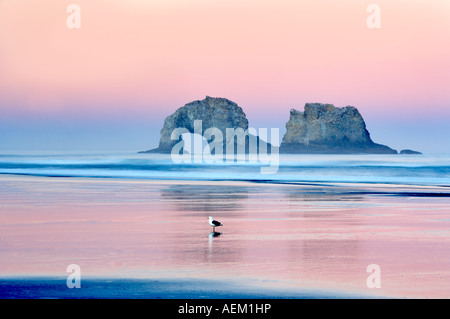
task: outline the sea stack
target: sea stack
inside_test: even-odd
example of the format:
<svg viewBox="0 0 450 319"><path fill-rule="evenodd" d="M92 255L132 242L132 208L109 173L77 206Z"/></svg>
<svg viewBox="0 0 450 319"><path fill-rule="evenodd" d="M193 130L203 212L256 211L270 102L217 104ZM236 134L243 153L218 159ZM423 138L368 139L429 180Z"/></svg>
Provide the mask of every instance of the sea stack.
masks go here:
<svg viewBox="0 0 450 319"><path fill-rule="evenodd" d="M174 129L179 128L185 128L191 133L195 132L194 121L202 120L201 135L208 129L213 127L218 129L222 132L224 143L223 153L226 154L226 146L230 143L234 143L235 148L242 142L227 135L226 128L249 130L248 120L242 108L235 103L225 98L212 97L206 96L205 99L191 102L179 108L165 119L163 127L160 134L160 139L158 148L147 151L139 152L142 153L171 153L173 146L178 143L178 140L172 140L171 135ZM245 139L245 152L249 153L249 136L255 138L258 152L260 146L265 146L270 153L272 145L263 141L258 137L251 135L247 135Z"/></svg>
<svg viewBox="0 0 450 319"><path fill-rule="evenodd" d="M306 103L304 109L304 113L293 109L290 112L290 118L286 125L286 132L282 140L280 147L280 153L352 154L364 153L367 154L397 154L397 151L390 148L390 147L373 142L367 129L363 118L357 109L353 106L337 107L332 104L312 103Z"/></svg>
<svg viewBox="0 0 450 319"><path fill-rule="evenodd" d="M403 149L405 150L401 150L399 154L404 155L422 155L422 153L421 152L408 149Z"/></svg>

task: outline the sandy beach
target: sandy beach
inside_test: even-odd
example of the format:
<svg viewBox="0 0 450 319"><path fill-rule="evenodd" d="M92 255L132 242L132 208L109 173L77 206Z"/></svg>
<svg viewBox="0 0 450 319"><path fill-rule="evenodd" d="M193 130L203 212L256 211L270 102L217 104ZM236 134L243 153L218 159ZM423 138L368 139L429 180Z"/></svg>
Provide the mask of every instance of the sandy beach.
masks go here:
<svg viewBox="0 0 450 319"><path fill-rule="evenodd" d="M215 296L314 297L363 296L389 298L448 298L450 294L450 244L449 191L446 187L369 184L273 184L225 181L174 181L61 178L2 175L0 179L0 249L1 257L0 272L2 297L23 296L21 290L29 279L29 297L39 297L39 277L44 282L60 285L47 290L47 295L62 289L68 299L72 294L60 278L67 278L66 268L70 264L78 264L87 287L103 283L99 297L126 298L137 296L172 298L193 298L203 296ZM381 288L367 287L367 267L372 263L381 267ZM225 225L217 230L220 236L212 236L207 219L211 215ZM204 282L212 281L223 282L221 292L212 292ZM241 290L227 287L226 283L241 283ZM87 297L96 290L80 289Z"/></svg>

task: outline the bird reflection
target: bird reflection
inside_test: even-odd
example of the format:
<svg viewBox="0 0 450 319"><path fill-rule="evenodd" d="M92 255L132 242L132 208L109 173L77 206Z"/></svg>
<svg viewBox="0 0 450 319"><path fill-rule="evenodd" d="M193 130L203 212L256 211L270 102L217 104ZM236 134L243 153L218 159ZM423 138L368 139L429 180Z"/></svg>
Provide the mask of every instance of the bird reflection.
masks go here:
<svg viewBox="0 0 450 319"><path fill-rule="evenodd" d="M217 232L213 231L209 234L209 238L211 239L217 237L218 237L223 234L221 232Z"/></svg>
<svg viewBox="0 0 450 319"><path fill-rule="evenodd" d="M216 238L223 234L222 233L213 231L209 234L208 239L209 252L212 253L213 238Z"/></svg>

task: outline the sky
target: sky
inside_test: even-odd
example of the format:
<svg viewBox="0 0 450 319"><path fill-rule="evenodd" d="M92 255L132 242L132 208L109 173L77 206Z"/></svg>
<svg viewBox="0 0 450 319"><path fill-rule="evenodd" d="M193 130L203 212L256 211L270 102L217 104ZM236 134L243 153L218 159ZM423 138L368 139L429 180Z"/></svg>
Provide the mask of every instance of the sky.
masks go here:
<svg viewBox="0 0 450 319"><path fill-rule="evenodd" d="M450 1L446 0L213 0L0 0L0 150L99 150L136 151L150 149L157 146L164 118L186 103L210 96L228 98L242 107L252 127L259 128L279 127L282 138L291 108L302 110L306 102L331 103L340 107L350 105L358 108L374 141L398 149L410 148L430 153L450 153ZM380 7L380 28L369 28L367 22L372 13L366 10L371 3ZM73 12L66 9L74 3L80 8L80 28L69 28L67 22Z"/></svg>

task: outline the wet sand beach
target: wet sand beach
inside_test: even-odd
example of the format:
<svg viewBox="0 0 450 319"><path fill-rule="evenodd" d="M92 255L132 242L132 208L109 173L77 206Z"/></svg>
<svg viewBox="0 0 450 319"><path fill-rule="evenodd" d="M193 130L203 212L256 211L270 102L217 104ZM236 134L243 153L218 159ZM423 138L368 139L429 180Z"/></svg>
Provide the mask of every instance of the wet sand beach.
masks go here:
<svg viewBox="0 0 450 319"><path fill-rule="evenodd" d="M74 292L86 297L127 298L140 297L149 298L252 297L333 297L450 298L450 191L448 187L375 184L274 183L225 181L176 181L37 177L2 175L0 179L0 294L2 298L21 297L29 279L29 298L57 297L70 298ZM65 286L66 269L69 264L79 264L86 289L73 292ZM381 270L381 288L369 288L367 266L377 264ZM209 215L225 224L215 230L221 234L213 234L207 219ZM222 290L211 290L210 281L221 282ZM47 289L39 290L39 282L50 285Z"/></svg>

